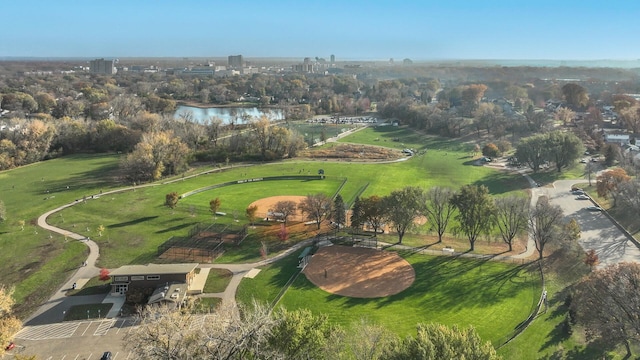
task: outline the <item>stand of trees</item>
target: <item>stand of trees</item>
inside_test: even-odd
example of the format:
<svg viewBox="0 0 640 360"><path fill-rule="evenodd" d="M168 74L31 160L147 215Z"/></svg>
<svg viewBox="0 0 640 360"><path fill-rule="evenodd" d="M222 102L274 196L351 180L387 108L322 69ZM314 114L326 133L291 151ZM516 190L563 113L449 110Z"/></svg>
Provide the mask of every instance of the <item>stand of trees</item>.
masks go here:
<svg viewBox="0 0 640 360"><path fill-rule="evenodd" d="M558 172L574 163L584 153L584 147L581 140L575 135L568 132L554 131L552 132L528 137L522 140L516 148L515 155L519 162L523 163L530 167L534 173L538 172L544 163L553 162Z"/></svg>
<svg viewBox="0 0 640 360"><path fill-rule="evenodd" d="M278 310L272 313L262 305L255 304L238 308L220 306L199 326L193 326L200 314L194 314L191 306L178 310L161 307L148 307L141 316L141 325L132 330L127 339L127 346L137 357L151 360L159 359L343 359L381 360L386 359L446 359L459 358L482 359L497 359L496 351L489 342L483 342L473 328L461 329L455 326L451 328L436 324L418 325L417 335L401 339L378 326L363 321L346 329L329 323L327 316L313 314L308 310Z"/></svg>

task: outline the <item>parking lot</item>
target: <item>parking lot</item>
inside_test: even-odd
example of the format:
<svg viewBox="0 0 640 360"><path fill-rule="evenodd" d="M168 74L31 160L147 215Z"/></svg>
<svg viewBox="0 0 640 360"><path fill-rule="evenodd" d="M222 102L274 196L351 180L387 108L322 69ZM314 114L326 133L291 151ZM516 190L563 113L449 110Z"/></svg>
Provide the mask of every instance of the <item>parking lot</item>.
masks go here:
<svg viewBox="0 0 640 360"><path fill-rule="evenodd" d="M51 360L80 360L99 359L105 351L111 351L114 359L133 359L132 354L123 347L123 340L137 323L132 319L106 319L102 320L65 322L42 325L28 326L22 329L16 336L15 341L18 346L8 354L36 355L38 359Z"/></svg>
<svg viewBox="0 0 640 360"><path fill-rule="evenodd" d="M598 255L601 267L622 262L640 262L640 249L629 239L627 235L618 228L604 212L587 210L587 207L596 205L590 200L577 200L578 195L571 193L571 186L576 183L585 181L565 180L555 182L553 187L545 187L541 190L548 196L552 203L561 207L566 217L576 219L581 229L580 245L586 250L594 249Z"/></svg>

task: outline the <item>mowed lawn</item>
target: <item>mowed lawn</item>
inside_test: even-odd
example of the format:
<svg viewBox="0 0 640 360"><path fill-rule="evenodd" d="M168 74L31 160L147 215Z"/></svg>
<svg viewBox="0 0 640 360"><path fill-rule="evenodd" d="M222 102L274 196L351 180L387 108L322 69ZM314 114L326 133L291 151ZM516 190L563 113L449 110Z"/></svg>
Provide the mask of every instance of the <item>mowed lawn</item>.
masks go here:
<svg viewBox="0 0 640 360"><path fill-rule="evenodd" d="M413 285L397 295L375 299L362 299L339 296L325 292L309 282L303 274L299 275L277 305L288 309L307 308L315 313L328 315L331 321L343 325L348 325L363 318L382 325L401 336L415 335L416 324L420 322L428 323L433 322L450 325L457 324L464 327L471 325L475 327L482 338L490 341L496 346L505 341L519 323L525 320L535 305L541 291L540 277L533 267L516 265L498 262L456 258L445 256L432 256L413 254L404 258L415 268L416 279ZM238 292L238 300L248 303L253 299L270 304L295 271L298 254L294 254L282 261L264 268L254 279L243 279Z"/></svg>
<svg viewBox="0 0 640 360"><path fill-rule="evenodd" d="M114 175L117 169L118 156L110 155L79 155L51 160L15 169L0 172L0 199L5 203L7 220L0 224L0 283L9 286L15 286L16 313L21 316L35 304L40 304L53 293L66 278L86 259L87 249L82 243L67 241L61 236L47 232L35 225L37 217L50 209L69 202L97 189L110 189L118 185ZM24 230L20 222L24 220Z"/></svg>
<svg viewBox="0 0 640 360"><path fill-rule="evenodd" d="M387 135L403 137L404 144L424 143L428 151L405 161L385 164L293 160L270 164L247 166L235 165L230 169L190 178L190 174L212 169L200 168L187 173L184 179L179 176L153 184L120 193L100 196L54 214L47 219L50 224L87 236L97 241L101 248L100 266L111 268L127 264L157 261L157 247L172 236L184 236L192 226L200 222L234 223L234 213L240 225L247 223L243 213L248 204L261 198L278 195L304 195L322 192L331 197L346 179L340 193L348 204L364 190L361 196L384 195L402 186L449 186L455 188L470 183L487 185L492 193L499 194L528 187L521 176L474 165L466 146L451 140L426 137L398 128L401 133ZM38 216L52 209L84 197L126 186L118 169L119 155L80 155L51 160L13 170L0 172L0 199L6 204L8 220L0 224L0 270L3 274L2 283L16 286L15 300L27 307L40 303L70 275L86 256L87 248L61 236L43 231L34 224ZM164 206L165 194L175 191L180 194L196 189L229 181L270 176L317 174L321 168L327 176L323 181L273 181L236 185L208 191L182 199L174 211ZM255 261L259 259L260 239L250 236L244 247L227 251L220 261L229 262ZM214 220L208 209L209 199L221 198L221 211L228 214ZM345 138L368 135L375 136L372 129L367 129ZM23 231L19 225L21 220L26 223ZM391 140L383 145L394 145ZM280 249L270 248L273 253Z"/></svg>

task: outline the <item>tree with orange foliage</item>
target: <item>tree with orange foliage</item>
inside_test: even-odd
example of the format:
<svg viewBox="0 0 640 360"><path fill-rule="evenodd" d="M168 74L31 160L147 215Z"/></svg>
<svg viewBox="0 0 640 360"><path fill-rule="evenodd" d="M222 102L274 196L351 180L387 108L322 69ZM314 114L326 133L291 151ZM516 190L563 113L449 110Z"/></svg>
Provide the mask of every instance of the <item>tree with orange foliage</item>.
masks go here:
<svg viewBox="0 0 640 360"><path fill-rule="evenodd" d="M599 264L599 258L594 249L591 249L585 253L585 257L584 262L587 265L592 269L597 265Z"/></svg>
<svg viewBox="0 0 640 360"><path fill-rule="evenodd" d="M610 170L602 172L596 179L596 184L597 194L602 197L609 198L610 196L613 201L612 207L616 207L619 191L618 191L622 184L629 182L631 178L626 172L623 168L615 168Z"/></svg>
<svg viewBox="0 0 640 360"><path fill-rule="evenodd" d="M103 281L107 281L110 279L109 270L105 268L100 269L99 280Z"/></svg>

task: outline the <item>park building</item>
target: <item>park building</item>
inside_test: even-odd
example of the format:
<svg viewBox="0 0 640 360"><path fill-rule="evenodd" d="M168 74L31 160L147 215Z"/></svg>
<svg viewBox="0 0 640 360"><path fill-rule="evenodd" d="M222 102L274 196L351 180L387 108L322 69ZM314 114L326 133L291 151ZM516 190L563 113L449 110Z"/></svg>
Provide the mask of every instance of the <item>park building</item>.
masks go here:
<svg viewBox="0 0 640 360"><path fill-rule="evenodd" d="M148 297L148 303L180 304L186 295L194 293L201 292L193 288L198 263L181 263L179 264L161 264L131 265L123 266L110 272L111 281L111 295L118 296L126 296L130 301L132 297Z"/></svg>

